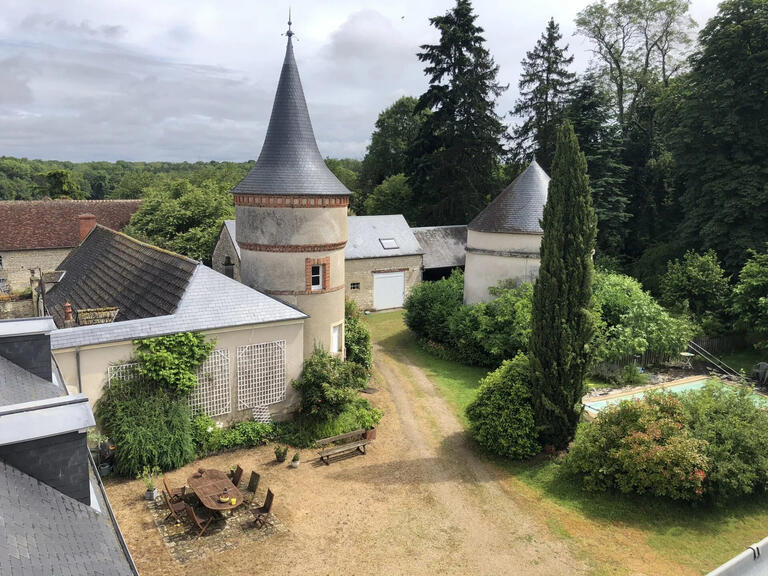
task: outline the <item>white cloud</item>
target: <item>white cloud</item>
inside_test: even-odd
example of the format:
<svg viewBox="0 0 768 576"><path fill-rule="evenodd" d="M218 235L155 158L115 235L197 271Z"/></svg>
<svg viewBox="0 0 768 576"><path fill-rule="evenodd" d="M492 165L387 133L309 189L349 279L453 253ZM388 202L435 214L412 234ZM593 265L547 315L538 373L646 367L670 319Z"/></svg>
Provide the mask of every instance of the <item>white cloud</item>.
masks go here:
<svg viewBox="0 0 768 576"><path fill-rule="evenodd" d="M284 52L287 3L267 3L239 0L217 3L207 0L186 0L180 3L79 0L63 4L55 0L5 0L0 25L0 154L72 160L243 160L257 157L264 136ZM402 94L420 95L426 84L416 55L419 45L437 39L427 18L444 12L454 3L450 0L407 1L337 0L322 2L293 0L295 51L320 148L325 155L361 157L378 113ZM557 19L577 58L576 69L584 69L588 56L583 41L572 36L574 15L587 1L547 0L529 3L476 0L475 5L490 50L500 67L500 81L511 86L499 102L500 114L513 107L521 59L534 43L551 15ZM715 0L696 0L692 13L702 23L715 12Z"/></svg>

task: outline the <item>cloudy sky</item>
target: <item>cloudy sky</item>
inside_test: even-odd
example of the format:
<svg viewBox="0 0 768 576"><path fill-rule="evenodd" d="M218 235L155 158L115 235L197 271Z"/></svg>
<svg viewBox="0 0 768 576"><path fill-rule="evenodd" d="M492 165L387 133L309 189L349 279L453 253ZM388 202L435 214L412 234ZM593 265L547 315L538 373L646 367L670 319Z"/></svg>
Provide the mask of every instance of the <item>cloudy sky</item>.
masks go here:
<svg viewBox="0 0 768 576"><path fill-rule="evenodd" d="M288 2L261 0L100 0L4 0L0 18L0 155L63 160L255 160L261 147L284 52ZM415 55L419 45L437 40L427 18L446 12L453 0L291 0L296 37L295 52L319 145L323 155L362 157L378 112L402 95L418 95L426 88L421 66ZM500 67L500 82L511 86L499 103L499 113L508 111L516 98L520 61L542 32L549 17L555 17L576 58L575 68L585 69L589 58L587 43L573 35L575 14L589 2L582 0L475 0L474 4L490 50ZM692 15L701 25L716 12L717 0L692 0Z"/></svg>

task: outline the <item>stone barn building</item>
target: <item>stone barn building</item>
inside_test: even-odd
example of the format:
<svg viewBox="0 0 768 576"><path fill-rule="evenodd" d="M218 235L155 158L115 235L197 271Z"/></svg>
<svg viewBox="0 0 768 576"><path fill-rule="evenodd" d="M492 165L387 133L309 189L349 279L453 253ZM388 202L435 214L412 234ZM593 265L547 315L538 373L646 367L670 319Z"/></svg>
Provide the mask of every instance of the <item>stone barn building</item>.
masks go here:
<svg viewBox="0 0 768 576"><path fill-rule="evenodd" d="M336 354L343 354L345 269L344 264L344 249L347 242L347 209L350 193L326 166L317 146L292 48L292 33L289 28L286 52L265 140L259 157L254 167L232 191L236 208L236 240L241 256L240 274L243 283L300 309L309 316L304 323L304 356L310 356L316 345Z"/></svg>
<svg viewBox="0 0 768 576"><path fill-rule="evenodd" d="M540 246L543 233L541 221L548 194L549 177L534 159L529 166L477 216L468 225L466 253L464 296L465 305L492 300L489 289L496 286L501 282L510 280L514 282L532 281L537 277L540 264Z"/></svg>
<svg viewBox="0 0 768 576"><path fill-rule="evenodd" d="M356 302L359 307L366 310L380 310L402 307L406 296L412 287L421 282L422 264L422 248L402 215L380 215L378 216L352 216L348 217L349 241L345 249L347 297Z"/></svg>
<svg viewBox="0 0 768 576"><path fill-rule="evenodd" d="M0 201L0 293L23 290L30 287L30 269L41 269L43 273L55 270L74 247L78 246L96 222L112 229L120 230L127 225L131 217L140 208L141 200L40 200L36 201Z"/></svg>

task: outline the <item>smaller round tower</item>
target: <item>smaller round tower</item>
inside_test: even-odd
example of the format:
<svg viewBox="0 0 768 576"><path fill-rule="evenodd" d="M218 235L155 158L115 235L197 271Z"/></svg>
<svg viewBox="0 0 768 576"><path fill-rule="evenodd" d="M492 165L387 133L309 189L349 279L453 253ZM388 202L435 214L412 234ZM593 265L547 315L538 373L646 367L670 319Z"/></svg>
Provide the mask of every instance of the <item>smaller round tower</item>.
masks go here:
<svg viewBox="0 0 768 576"><path fill-rule="evenodd" d="M289 27L286 52L265 140L258 161L246 176L232 191L236 208L236 240L241 250L241 277L243 283L294 306L309 315L304 324L304 357L309 357L316 345L338 355L343 352L345 275L344 247L347 241L347 209L350 193L326 166L317 146L293 52L292 33Z"/></svg>
<svg viewBox="0 0 768 576"><path fill-rule="evenodd" d="M534 159L528 167L476 217L468 224L464 288L464 304L472 304L493 300L488 288L496 287L499 282L510 280L515 282L532 281L537 277L540 264L540 248L543 232L540 224L548 193L549 177Z"/></svg>

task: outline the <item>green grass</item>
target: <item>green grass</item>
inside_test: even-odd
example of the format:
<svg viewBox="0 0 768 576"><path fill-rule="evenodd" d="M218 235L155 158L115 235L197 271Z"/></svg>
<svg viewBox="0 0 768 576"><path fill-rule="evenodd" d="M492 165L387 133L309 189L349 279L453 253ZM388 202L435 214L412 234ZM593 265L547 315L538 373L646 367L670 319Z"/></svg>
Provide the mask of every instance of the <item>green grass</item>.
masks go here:
<svg viewBox="0 0 768 576"><path fill-rule="evenodd" d="M749 348L735 352L722 354L719 358L737 372L743 370L749 376L753 366L761 361L765 362L768 361L768 352L757 350L753 348Z"/></svg>
<svg viewBox="0 0 768 576"><path fill-rule="evenodd" d="M648 498L615 494L591 494L583 491L578 484L559 473L559 466L553 459L516 463L494 459L497 463L543 498L586 519L623 529L640 530L649 546L672 561L705 573L742 551L748 545L768 536L768 496L764 495L730 503L726 506L686 505ZM479 379L485 375L486 370L436 358L422 349L413 335L403 324L402 311L375 314L368 317L373 339L398 360L415 362L427 374L462 419L466 407L474 397ZM755 356L748 352L729 356L736 364L740 359L750 363ZM580 535L564 532L576 540ZM553 518L552 523L559 526L558 520Z"/></svg>

